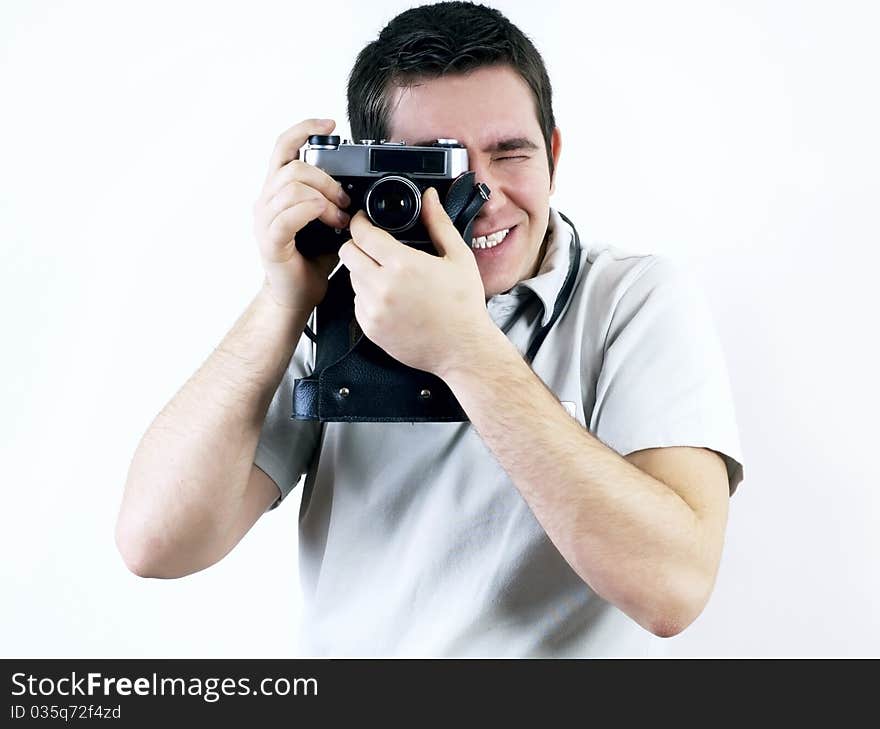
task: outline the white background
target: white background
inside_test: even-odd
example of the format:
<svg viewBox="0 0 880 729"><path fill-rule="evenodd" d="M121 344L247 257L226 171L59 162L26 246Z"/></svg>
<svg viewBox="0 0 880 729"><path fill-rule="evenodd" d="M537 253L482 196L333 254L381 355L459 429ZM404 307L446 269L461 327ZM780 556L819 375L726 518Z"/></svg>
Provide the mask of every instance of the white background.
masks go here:
<svg viewBox="0 0 880 729"><path fill-rule="evenodd" d="M354 56L406 2L141 3L5 1L0 8L0 310L3 316L0 545L0 655L51 656L290 657L301 609L296 560L299 489L282 507L265 516L228 557L204 572L179 580L145 580L128 573L113 543L114 524L130 459L151 420L218 344L263 281L250 220L276 136L302 118L332 116L347 137L344 87ZM764 656L880 655L877 439L878 179L878 14L871 2L527 2L494 2L535 41L549 68L564 145L554 205L577 221L582 238L646 252L666 252L689 264L707 292L728 358L745 455L745 479L733 498L724 555L714 595L700 619L667 646L673 655Z"/></svg>

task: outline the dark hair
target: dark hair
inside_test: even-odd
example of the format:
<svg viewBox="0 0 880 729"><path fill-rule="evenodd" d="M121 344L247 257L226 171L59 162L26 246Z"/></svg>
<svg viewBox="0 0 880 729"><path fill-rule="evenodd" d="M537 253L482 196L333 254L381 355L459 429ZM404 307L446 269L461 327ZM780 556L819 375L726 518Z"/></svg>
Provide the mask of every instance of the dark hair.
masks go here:
<svg viewBox="0 0 880 729"><path fill-rule="evenodd" d="M404 87L420 79L467 72L484 66L509 65L526 81L534 96L536 112L546 147L551 177L554 169L551 148L551 138L555 123L552 107L552 90L543 60L532 42L498 10L469 2L443 2L410 9L393 18L380 33L378 39L368 44L358 55L349 77L347 90L348 114L353 139L388 139L390 120L390 92L394 86Z"/></svg>

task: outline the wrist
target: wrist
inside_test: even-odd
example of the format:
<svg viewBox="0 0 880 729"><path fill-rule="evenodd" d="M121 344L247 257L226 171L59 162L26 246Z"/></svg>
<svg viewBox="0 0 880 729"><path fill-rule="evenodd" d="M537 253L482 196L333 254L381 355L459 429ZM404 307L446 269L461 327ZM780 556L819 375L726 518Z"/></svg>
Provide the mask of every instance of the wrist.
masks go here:
<svg viewBox="0 0 880 729"><path fill-rule="evenodd" d="M468 336L464 337L461 346L455 348L450 355L450 359L433 373L450 385L455 380L474 374L484 373L487 363L496 359L499 353L513 346L502 331L495 324L487 315L485 322L470 332Z"/></svg>
<svg viewBox="0 0 880 729"><path fill-rule="evenodd" d="M272 286L267 276L264 280L260 290L258 296L266 306L274 310L278 313L299 318L304 316L306 321L315 307L315 306L295 297L290 300L280 296Z"/></svg>
<svg viewBox="0 0 880 729"><path fill-rule="evenodd" d="M257 294L255 303L254 314L256 321L260 321L260 326L269 331L274 332L279 342L283 342L285 346L291 345L296 346L302 336L313 310L304 306L295 308L279 303L273 295L272 290L268 285L264 285Z"/></svg>

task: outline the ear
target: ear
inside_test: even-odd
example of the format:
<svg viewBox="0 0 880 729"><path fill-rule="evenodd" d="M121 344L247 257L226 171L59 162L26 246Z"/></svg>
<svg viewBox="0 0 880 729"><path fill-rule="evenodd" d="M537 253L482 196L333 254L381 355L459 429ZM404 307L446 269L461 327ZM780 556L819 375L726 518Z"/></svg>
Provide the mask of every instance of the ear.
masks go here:
<svg viewBox="0 0 880 729"><path fill-rule="evenodd" d="M550 194L552 196L555 192L555 183L556 173L558 169L559 160L562 146L560 129L555 127L551 137L551 154L554 166L554 170L551 177Z"/></svg>

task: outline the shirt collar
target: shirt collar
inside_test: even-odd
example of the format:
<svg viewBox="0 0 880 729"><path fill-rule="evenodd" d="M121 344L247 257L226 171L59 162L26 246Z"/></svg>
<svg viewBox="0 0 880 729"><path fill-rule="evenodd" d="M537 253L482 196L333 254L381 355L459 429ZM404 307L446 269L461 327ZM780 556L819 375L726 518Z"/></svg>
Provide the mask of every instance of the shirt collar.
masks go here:
<svg viewBox="0 0 880 729"><path fill-rule="evenodd" d="M528 290L535 294L543 304L542 326L546 326L551 319L557 298L568 272L570 260L570 246L573 233L569 225L564 221L556 210L551 207L548 225L547 243L543 259L536 275L517 284L511 289L510 293L520 293Z"/></svg>

